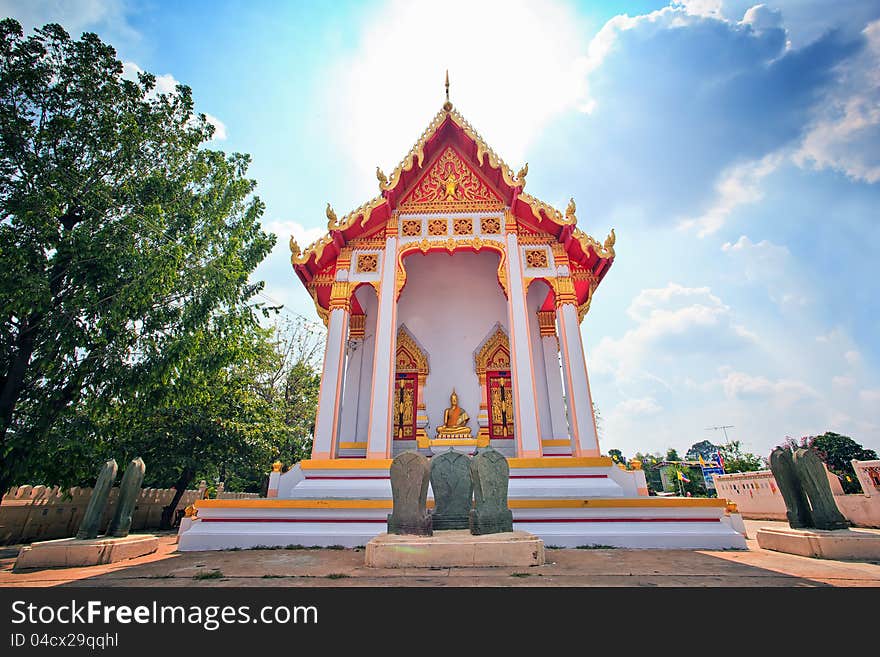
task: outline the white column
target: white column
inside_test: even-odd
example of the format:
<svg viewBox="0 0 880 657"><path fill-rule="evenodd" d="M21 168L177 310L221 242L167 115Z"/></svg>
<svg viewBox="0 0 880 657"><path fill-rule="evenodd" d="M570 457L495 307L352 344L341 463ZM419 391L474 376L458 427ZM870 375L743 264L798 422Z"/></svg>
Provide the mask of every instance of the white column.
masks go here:
<svg viewBox="0 0 880 657"><path fill-rule="evenodd" d="M557 307L557 315L559 327L563 374L566 380L568 410L572 444L572 455L577 456L599 456L599 447L585 360L576 307L573 303L565 302Z"/></svg>
<svg viewBox="0 0 880 657"><path fill-rule="evenodd" d="M552 435L553 439L563 439L570 437L564 405L564 399L559 361L558 338L554 335L541 337L544 358L551 419Z"/></svg>
<svg viewBox="0 0 880 657"><path fill-rule="evenodd" d="M380 291L376 325L375 348L373 362L372 391L368 435L367 458L385 459L391 456L391 401L395 371L396 335L396 275L397 237L388 235L383 258Z"/></svg>
<svg viewBox="0 0 880 657"><path fill-rule="evenodd" d="M511 232L507 234L507 268L509 303L510 348L514 398L515 433L517 446L517 457L538 457L542 456L533 371L532 354L530 342L527 308L520 251L516 234Z"/></svg>
<svg viewBox="0 0 880 657"><path fill-rule="evenodd" d="M334 458L338 439L339 413L343 375L343 368L348 328L349 312L347 307L333 307L331 302L331 309L318 405L312 454L312 459L321 459Z"/></svg>
<svg viewBox="0 0 880 657"><path fill-rule="evenodd" d="M345 370L344 389L342 401L339 436L339 440L351 442L358 440L357 432L360 384L364 353L364 342L363 338L348 340L349 354Z"/></svg>

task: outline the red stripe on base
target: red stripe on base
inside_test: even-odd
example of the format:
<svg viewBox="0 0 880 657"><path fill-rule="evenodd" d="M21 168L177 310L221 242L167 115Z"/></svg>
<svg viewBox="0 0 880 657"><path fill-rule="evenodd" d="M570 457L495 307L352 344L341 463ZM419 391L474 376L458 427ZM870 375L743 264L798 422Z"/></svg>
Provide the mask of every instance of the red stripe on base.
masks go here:
<svg viewBox="0 0 880 657"><path fill-rule="evenodd" d="M388 519L376 519L368 518L364 519L342 518L202 518L200 522L265 522L278 523L282 522L317 523L386 523Z"/></svg>
<svg viewBox="0 0 880 657"><path fill-rule="evenodd" d="M333 476L327 475L321 475L317 476L306 476L306 480L384 480L390 479L390 476L374 475L366 475L362 476L356 475L337 475Z"/></svg>
<svg viewBox="0 0 880 657"><path fill-rule="evenodd" d="M537 523L546 522L555 522L559 523L570 522L720 522L720 518L514 518L514 523L528 523L533 522Z"/></svg>
<svg viewBox="0 0 880 657"><path fill-rule="evenodd" d="M509 479L572 479L585 478L589 479L608 478L608 476L604 474L548 474L546 475L510 475Z"/></svg>
<svg viewBox="0 0 880 657"><path fill-rule="evenodd" d="M553 522L557 523L596 522L618 522L622 523L631 522L720 522L720 518L523 518L515 518L514 523L540 523ZM364 519L346 518L201 518L200 522L248 522L253 523L260 522L283 523L281 522L302 523L386 523L388 519L378 519L368 518Z"/></svg>

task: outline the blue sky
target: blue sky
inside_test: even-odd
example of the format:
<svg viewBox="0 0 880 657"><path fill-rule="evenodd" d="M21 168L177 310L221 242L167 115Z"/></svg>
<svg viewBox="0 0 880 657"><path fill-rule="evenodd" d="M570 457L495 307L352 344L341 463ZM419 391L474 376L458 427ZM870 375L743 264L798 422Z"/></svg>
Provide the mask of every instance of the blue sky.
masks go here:
<svg viewBox="0 0 880 657"><path fill-rule="evenodd" d="M329 200L340 215L376 195L374 168L394 169L443 101L443 71L450 69L453 102L513 169L529 161L529 192L561 208L574 195L581 228L601 239L615 227L617 258L582 326L594 399L602 414L602 449L659 451L721 436L706 427L734 424L728 435L763 456L787 437L837 430L880 452L880 309L877 261L880 239L880 2L694 0L682 3L406 1L338 2L175 2L107 0L0 2L0 10L28 27L57 20L75 35L89 29L115 45L129 72L148 69L167 85L180 81L192 87L199 108L219 126L213 147L250 153L259 195L266 203L265 225L279 236L277 248L256 273L290 312L313 316L311 301L290 270L287 237L309 242L325 230L324 206Z"/></svg>

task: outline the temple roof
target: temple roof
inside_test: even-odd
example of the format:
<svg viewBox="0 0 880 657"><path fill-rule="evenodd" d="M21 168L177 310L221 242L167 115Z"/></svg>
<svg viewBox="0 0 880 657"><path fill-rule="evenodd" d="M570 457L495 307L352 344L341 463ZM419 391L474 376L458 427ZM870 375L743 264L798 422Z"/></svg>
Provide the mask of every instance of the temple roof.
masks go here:
<svg viewBox="0 0 880 657"><path fill-rule="evenodd" d="M603 277L614 258L614 230L602 244L578 228L574 199L570 201L564 213L524 191L528 169L527 163L516 173L491 149L471 125L447 100L414 145L388 177L377 167L376 172L380 194L339 219L328 202L326 213L328 221L326 234L303 250L291 236L290 243L292 265L298 276L308 288L318 276L332 270L341 251L353 241L373 237L384 237L384 228L394 212L412 212L409 202L417 185L441 157L460 158L492 194L500 200L499 207L509 207L522 235L532 234L551 237L564 247L574 272L581 271L591 280L593 289ZM433 208L432 212L460 212L454 206ZM327 308L315 298L320 310ZM453 156L447 155L451 146ZM590 293L584 289L584 298Z"/></svg>

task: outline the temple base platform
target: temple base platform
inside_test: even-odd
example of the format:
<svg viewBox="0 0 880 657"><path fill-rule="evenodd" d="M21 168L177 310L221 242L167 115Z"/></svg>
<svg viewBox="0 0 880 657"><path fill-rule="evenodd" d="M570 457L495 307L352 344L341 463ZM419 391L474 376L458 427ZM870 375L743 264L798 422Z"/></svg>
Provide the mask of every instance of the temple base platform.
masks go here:
<svg viewBox="0 0 880 657"><path fill-rule="evenodd" d="M544 457L510 459L509 507L513 515L513 530L534 533L549 547L613 546L627 548L746 549L745 538L733 528L727 515L725 499L648 497L635 472L620 470L609 458ZM389 471L391 459L332 459L304 461L282 476L274 498L241 500L201 500L196 502L197 518L178 538L180 551L296 545L359 547L386 531L392 500ZM429 488L428 508L433 508L433 498Z"/></svg>

